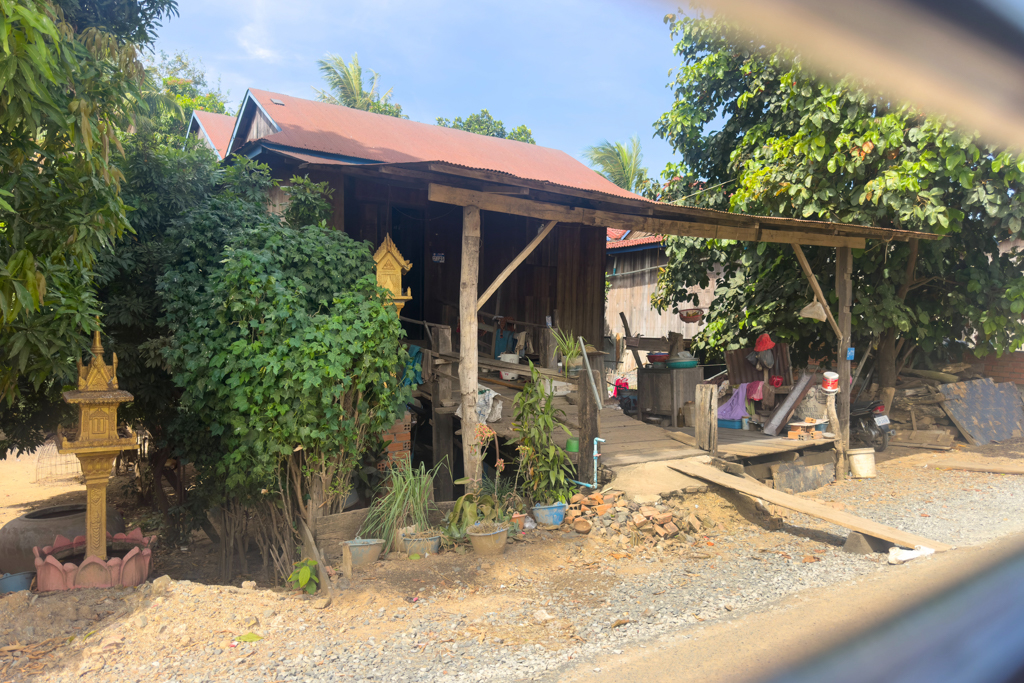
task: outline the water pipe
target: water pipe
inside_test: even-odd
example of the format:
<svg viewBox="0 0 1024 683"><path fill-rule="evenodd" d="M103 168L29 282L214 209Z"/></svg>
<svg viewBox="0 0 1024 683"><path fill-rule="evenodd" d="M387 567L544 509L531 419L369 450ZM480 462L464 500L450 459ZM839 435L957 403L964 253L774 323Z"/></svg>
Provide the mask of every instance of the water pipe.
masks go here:
<svg viewBox="0 0 1024 683"><path fill-rule="evenodd" d="M604 443L605 439L596 436L593 441L593 469L594 483L592 487L596 489L598 485L598 459L600 455L598 442Z"/></svg>

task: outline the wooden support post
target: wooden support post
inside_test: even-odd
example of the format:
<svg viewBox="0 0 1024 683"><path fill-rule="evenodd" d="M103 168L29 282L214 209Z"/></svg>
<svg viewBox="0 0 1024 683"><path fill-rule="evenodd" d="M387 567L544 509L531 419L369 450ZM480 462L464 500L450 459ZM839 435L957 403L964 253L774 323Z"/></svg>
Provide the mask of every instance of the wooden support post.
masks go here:
<svg viewBox="0 0 1024 683"><path fill-rule="evenodd" d="M837 403L838 420L841 432L837 434L837 480L844 480L848 468L846 456L849 450L851 390L850 382L851 376L851 361L847 359L847 350L851 342L852 268L852 250L848 247L837 247L836 252L836 290L838 298L838 324L841 332L838 344L837 359L839 379L839 391Z"/></svg>
<svg viewBox="0 0 1024 683"><path fill-rule="evenodd" d="M840 328L832 314L830 306L821 289L816 277L810 267L810 265L804 254L800 244L792 243L792 247L803 271L815 294L815 296L824 309L828 321L832 327L837 337L841 337L842 333ZM837 254L840 249L850 249L843 247L837 247Z"/></svg>
<svg viewBox="0 0 1024 683"><path fill-rule="evenodd" d="M478 327L476 306L478 294L480 231L480 210L474 206L465 206L463 210L460 299L460 352L459 375L462 410L462 433L464 473L469 480L467 491L477 491L481 482L481 466L480 449L476 432L478 422L476 410L478 373Z"/></svg>
<svg viewBox="0 0 1024 683"><path fill-rule="evenodd" d="M599 414L602 407L598 404L584 366L581 370L577 383L580 453L577 473L579 481L588 484L594 482L593 454L594 438L600 436ZM591 370L595 382L600 382L600 374L598 369L593 367L593 363L602 357L591 355L589 359L591 363Z"/></svg>
<svg viewBox="0 0 1024 683"><path fill-rule="evenodd" d="M713 455L717 454L718 432L718 413L717 386L709 384L698 384L696 388L695 413L695 432L697 447L708 452Z"/></svg>
<svg viewBox="0 0 1024 683"><path fill-rule="evenodd" d="M511 274L536 248L552 230L558 222L553 220L547 223L534 238L493 281L478 299L476 309L479 311L490 297L495 293L500 286Z"/></svg>
<svg viewBox="0 0 1024 683"><path fill-rule="evenodd" d="M447 373L443 374L435 370L436 379L432 392L432 441L434 466L444 463L435 477L435 500L440 501L454 500L453 475L452 471L454 443L454 420L451 413L442 413L438 409L444 406L444 399L451 399L452 391L451 375ZM440 353L452 353L451 327L437 326L434 332L435 343L433 351Z"/></svg>
<svg viewBox="0 0 1024 683"><path fill-rule="evenodd" d="M624 331L627 339L631 336L631 332L629 326L625 313L620 311L619 315L624 327ZM631 348L637 369L642 368L642 363L640 358L639 351L635 348Z"/></svg>

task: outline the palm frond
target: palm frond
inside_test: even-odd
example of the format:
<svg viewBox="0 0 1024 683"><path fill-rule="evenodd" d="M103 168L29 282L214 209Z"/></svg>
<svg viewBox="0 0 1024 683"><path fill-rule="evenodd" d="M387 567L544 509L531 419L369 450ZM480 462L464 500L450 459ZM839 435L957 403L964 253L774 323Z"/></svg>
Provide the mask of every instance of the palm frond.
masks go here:
<svg viewBox="0 0 1024 683"><path fill-rule="evenodd" d="M643 166L641 146L638 136L634 135L627 143L617 142L613 143L606 140L597 145L584 149L583 155L591 165L603 176L618 186L632 192L638 192L647 181L647 169Z"/></svg>

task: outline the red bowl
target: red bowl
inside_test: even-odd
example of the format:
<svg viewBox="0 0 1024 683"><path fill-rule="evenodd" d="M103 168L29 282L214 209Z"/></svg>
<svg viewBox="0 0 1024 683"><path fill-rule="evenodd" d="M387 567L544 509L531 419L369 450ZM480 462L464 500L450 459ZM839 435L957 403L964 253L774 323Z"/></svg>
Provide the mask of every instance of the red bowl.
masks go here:
<svg viewBox="0 0 1024 683"><path fill-rule="evenodd" d="M649 362L665 362L669 360L670 354L668 353L648 353L647 358Z"/></svg>

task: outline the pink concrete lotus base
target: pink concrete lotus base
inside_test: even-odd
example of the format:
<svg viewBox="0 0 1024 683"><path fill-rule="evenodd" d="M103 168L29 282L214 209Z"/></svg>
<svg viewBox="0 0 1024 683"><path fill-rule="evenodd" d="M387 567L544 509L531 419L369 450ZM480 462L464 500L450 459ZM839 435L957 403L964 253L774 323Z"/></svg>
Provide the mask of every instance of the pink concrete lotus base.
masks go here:
<svg viewBox="0 0 1024 683"><path fill-rule="evenodd" d="M151 546L157 541L155 536L144 538L141 529L137 528L128 533L107 534L108 549L115 551L128 551L123 558L113 557L105 561L91 555L79 565L70 562L62 563L62 559L85 554L87 544L85 536L78 536L71 540L58 534L52 546L33 548L37 578L37 591L42 592L68 590L80 588L104 588L137 586L145 582L148 576L151 560Z"/></svg>

